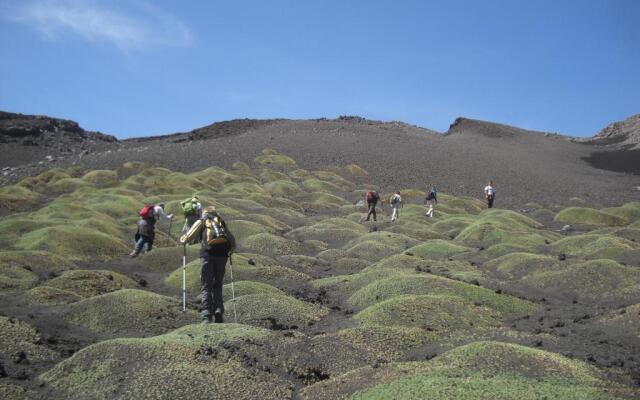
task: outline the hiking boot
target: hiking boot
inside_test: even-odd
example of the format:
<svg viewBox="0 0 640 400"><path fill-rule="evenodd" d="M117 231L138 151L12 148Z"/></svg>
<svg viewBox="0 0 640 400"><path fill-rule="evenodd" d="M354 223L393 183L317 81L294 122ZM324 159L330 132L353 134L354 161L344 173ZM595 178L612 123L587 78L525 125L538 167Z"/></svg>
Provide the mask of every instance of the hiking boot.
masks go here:
<svg viewBox="0 0 640 400"><path fill-rule="evenodd" d="M223 323L223 313L221 309L216 309L214 313L215 323Z"/></svg>
<svg viewBox="0 0 640 400"><path fill-rule="evenodd" d="M206 313L207 314L201 314L201 324L208 324L212 322L212 318L210 314Z"/></svg>
<svg viewBox="0 0 640 400"><path fill-rule="evenodd" d="M138 256L138 255L139 254L134 251L133 251L128 255L132 258L134 258Z"/></svg>

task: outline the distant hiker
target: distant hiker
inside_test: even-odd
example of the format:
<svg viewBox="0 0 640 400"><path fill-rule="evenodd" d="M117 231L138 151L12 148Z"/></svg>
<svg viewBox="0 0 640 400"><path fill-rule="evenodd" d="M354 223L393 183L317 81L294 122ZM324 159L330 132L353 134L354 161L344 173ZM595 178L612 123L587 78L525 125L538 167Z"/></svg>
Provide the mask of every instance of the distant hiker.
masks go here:
<svg viewBox="0 0 640 400"><path fill-rule="evenodd" d="M212 314L216 323L223 323L224 308L222 292L226 264L231 252L235 251L235 239L224 221L218 214L213 206L204 208L202 218L196 221L187 233L180 238L180 243L184 245L198 236L201 237L200 263L201 293L201 313L202 323L212 323Z"/></svg>
<svg viewBox="0 0 640 400"><path fill-rule="evenodd" d="M135 245L134 249L130 254L131 257L137 257L140 253L145 245L147 245L147 251L151 251L152 249L155 236L155 223L161 218L169 221L173 218L173 214L166 214L164 210L164 203L160 203L156 205L145 205L139 212L140 219L137 225L137 232L135 236Z"/></svg>
<svg viewBox="0 0 640 400"><path fill-rule="evenodd" d="M393 211L392 212L391 221L394 221L399 218L400 212L400 208L402 208L403 204L401 196L400 191L395 192L397 193L392 194L389 200L390 205Z"/></svg>
<svg viewBox="0 0 640 400"><path fill-rule="evenodd" d="M185 218L185 222L182 230L182 234L188 232L195 222L202 218L202 205L199 200L197 196L193 196L193 197L186 199L180 203ZM198 238L194 238L194 241L197 242Z"/></svg>
<svg viewBox="0 0 640 400"><path fill-rule="evenodd" d="M492 179L484 189L485 196L487 201L487 207L492 209L495 198L496 190L493 180L492 182Z"/></svg>
<svg viewBox="0 0 640 400"><path fill-rule="evenodd" d="M375 222L377 220L376 207L378 201L381 201L381 204L384 208L384 203L381 199L377 191L367 191L364 196L368 208L368 212L365 221L369 221L372 215Z"/></svg>
<svg viewBox="0 0 640 400"><path fill-rule="evenodd" d="M425 215L433 219L435 206L437 203L437 189L433 186L425 198L425 204L427 208L426 214Z"/></svg>

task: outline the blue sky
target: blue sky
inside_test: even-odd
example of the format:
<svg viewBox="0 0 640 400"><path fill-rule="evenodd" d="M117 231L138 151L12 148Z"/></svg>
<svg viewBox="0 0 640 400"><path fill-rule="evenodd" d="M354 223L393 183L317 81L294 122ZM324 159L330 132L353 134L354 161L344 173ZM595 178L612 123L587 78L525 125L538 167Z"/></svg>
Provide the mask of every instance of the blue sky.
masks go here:
<svg viewBox="0 0 640 400"><path fill-rule="evenodd" d="M576 135L591 135L609 123L640 112L640 0L476 1L310 1L98 1L0 0L0 109L28 114L43 114L76 120L86 129L114 134L121 138L189 130L216 121L237 118L309 118L360 115L371 119L398 120L442 131L458 116L489 120L527 128Z"/></svg>

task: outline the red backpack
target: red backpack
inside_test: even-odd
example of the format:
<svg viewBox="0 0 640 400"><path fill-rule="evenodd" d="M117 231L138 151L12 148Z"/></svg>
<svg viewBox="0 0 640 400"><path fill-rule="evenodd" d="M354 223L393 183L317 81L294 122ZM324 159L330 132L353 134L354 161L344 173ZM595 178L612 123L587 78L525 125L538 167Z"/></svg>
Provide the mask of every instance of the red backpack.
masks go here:
<svg viewBox="0 0 640 400"><path fill-rule="evenodd" d="M153 216L153 212L154 206L152 205L145 205L138 213L141 218L146 219L150 218Z"/></svg>
<svg viewBox="0 0 640 400"><path fill-rule="evenodd" d="M366 194L366 198L367 202L371 202L376 200L376 196L375 192L371 191L368 191Z"/></svg>

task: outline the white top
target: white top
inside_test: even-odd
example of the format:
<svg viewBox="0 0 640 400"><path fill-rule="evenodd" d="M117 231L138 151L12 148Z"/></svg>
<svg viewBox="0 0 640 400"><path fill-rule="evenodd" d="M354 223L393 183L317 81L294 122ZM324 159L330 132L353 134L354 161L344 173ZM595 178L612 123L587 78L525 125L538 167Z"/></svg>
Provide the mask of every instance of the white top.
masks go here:
<svg viewBox="0 0 640 400"><path fill-rule="evenodd" d="M484 191L487 196L495 196L496 191L495 187L493 187L490 185L489 185L484 188Z"/></svg>
<svg viewBox="0 0 640 400"><path fill-rule="evenodd" d="M397 194L394 194L390 197L390 201L389 201L392 207L396 207L400 205L402 203L402 199L401 196L396 193ZM398 202L394 204L394 200Z"/></svg>
<svg viewBox="0 0 640 400"><path fill-rule="evenodd" d="M171 220L172 216L172 214L166 214L162 207L161 207L157 205L153 207L153 213L154 217L157 221L161 218L165 220Z"/></svg>

